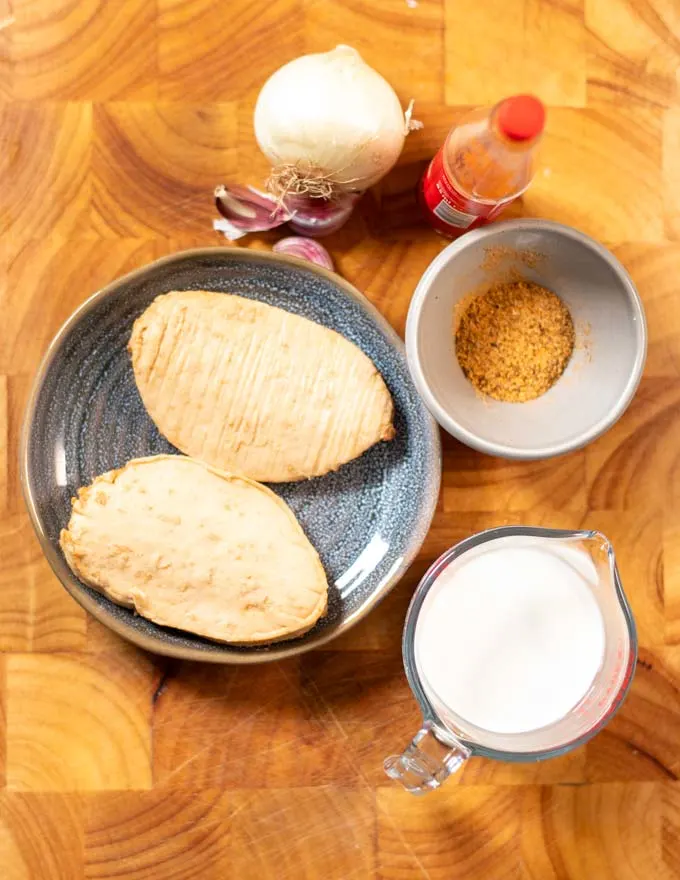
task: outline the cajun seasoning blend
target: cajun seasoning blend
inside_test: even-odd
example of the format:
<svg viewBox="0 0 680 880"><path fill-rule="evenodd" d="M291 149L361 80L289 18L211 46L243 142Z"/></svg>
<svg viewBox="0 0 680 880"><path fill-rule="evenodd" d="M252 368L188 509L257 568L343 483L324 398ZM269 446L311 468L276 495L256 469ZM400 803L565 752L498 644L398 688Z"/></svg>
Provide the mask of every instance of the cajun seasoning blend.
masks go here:
<svg viewBox="0 0 680 880"><path fill-rule="evenodd" d="M472 228L490 222L528 187L534 175L535 155L545 124L545 107L536 97L521 95L505 99L490 109L481 108L466 116L449 134L444 144L432 161L421 182L420 199L427 221L438 231L452 239Z"/></svg>
<svg viewBox="0 0 680 880"><path fill-rule="evenodd" d="M462 371L475 388L482 394L506 402L525 402L536 398L548 391L564 372L574 350L575 334L572 318L566 306L555 293L532 282L520 281L498 284L482 294L474 295L461 302L454 316L455 351Z"/></svg>

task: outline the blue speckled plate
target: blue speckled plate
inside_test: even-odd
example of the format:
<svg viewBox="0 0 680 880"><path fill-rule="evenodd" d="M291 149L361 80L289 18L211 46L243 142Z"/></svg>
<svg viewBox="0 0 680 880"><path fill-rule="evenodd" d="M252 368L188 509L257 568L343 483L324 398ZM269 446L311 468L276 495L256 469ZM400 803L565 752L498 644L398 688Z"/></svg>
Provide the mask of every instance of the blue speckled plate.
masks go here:
<svg viewBox="0 0 680 880"><path fill-rule="evenodd" d="M411 382L401 340L365 298L339 276L291 257L238 249L190 250L161 260L117 280L82 304L58 333L41 365L26 413L21 452L21 470L25 499L44 552L55 572L71 595L101 622L139 646L161 654L214 662L245 663L275 659L323 644L363 617L400 579L423 542L436 506L441 471L439 432ZM335 473L301 483L277 484L271 487L288 502L320 556L330 584L329 612L312 631L297 639L265 647L243 648L221 645L182 632L161 627L113 603L78 580L69 569L58 546L59 532L69 521L72 495L96 476L140 456L179 452L160 435L139 397L126 347L134 320L161 292L198 289L236 293L297 313L342 333L370 356L382 374L394 398L396 439L376 446Z"/></svg>

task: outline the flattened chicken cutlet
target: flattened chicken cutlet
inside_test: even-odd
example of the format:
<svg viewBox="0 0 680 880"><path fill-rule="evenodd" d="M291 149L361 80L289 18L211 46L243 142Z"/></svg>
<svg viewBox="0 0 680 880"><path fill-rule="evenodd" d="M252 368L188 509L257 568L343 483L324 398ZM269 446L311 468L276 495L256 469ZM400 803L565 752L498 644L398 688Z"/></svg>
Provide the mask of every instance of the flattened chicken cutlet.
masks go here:
<svg viewBox="0 0 680 880"><path fill-rule="evenodd" d="M188 631L216 641L238 644L267 643L300 635L312 628L327 610L328 583L320 559L285 502L267 488L246 478L221 472L184 456L158 456L132 460L123 469L107 472L79 491L67 529L61 532L60 543L69 566L83 582L158 624Z"/></svg>
<svg viewBox="0 0 680 880"><path fill-rule="evenodd" d="M357 457L374 444L394 437L392 397L375 365L359 348L332 330L281 309L234 295L188 290L160 295L135 322L129 345L136 382L145 407L163 435L180 450L217 468L265 482L293 481L324 474Z"/></svg>

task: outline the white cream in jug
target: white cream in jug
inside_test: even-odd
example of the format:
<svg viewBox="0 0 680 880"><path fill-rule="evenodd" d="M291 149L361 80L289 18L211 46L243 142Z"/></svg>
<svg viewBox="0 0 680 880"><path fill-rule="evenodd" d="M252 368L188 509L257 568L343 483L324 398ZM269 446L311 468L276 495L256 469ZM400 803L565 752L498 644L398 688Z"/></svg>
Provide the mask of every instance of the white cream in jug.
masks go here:
<svg viewBox="0 0 680 880"><path fill-rule="evenodd" d="M520 537L505 537L480 546L451 563L435 581L424 601L416 624L415 643L416 663L427 692L436 696L436 702L476 727L502 734L526 732L554 723L568 713L588 691L603 661L605 642L603 618L590 586L597 584L597 571L589 556L576 548L553 541Z"/></svg>

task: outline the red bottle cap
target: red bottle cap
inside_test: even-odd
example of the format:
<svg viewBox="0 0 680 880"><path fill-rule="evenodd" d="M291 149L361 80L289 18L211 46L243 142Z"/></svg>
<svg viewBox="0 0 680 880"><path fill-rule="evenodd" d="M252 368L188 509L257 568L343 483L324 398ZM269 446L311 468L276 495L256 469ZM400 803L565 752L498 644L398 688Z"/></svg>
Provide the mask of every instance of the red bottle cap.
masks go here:
<svg viewBox="0 0 680 880"><path fill-rule="evenodd" d="M518 141L532 140L543 131L545 120L545 108L540 100L530 95L520 95L505 99L499 104L497 112L497 124L501 132L508 138Z"/></svg>

